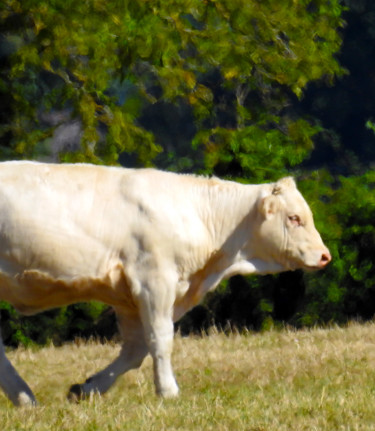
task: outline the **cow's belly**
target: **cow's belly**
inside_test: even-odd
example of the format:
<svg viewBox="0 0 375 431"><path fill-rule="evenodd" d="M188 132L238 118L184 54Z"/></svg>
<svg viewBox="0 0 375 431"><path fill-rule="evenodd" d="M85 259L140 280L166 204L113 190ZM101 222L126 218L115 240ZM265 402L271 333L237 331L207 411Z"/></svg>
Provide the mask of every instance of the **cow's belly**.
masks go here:
<svg viewBox="0 0 375 431"><path fill-rule="evenodd" d="M115 265L108 273L101 277L76 277L71 279L65 278L55 278L48 273L36 270L26 270L14 276L12 276L0 271L0 299L9 302L19 311L24 314L33 314L40 311L48 309L80 302L93 300L100 301L109 305L119 307L130 312L137 312L137 307L131 289L130 284L127 280L122 265Z"/></svg>

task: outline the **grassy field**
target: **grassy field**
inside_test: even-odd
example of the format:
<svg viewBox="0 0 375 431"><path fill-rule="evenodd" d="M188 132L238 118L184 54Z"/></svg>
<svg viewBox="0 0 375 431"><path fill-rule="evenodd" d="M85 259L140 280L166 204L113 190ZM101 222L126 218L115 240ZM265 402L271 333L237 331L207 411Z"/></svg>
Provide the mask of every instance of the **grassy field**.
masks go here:
<svg viewBox="0 0 375 431"><path fill-rule="evenodd" d="M352 324L345 328L317 329L309 331L273 331L262 333L233 334L229 336L213 333L206 337L176 338L173 358L174 368L181 391L179 399L162 401L154 395L151 360L147 359L140 370L129 372L103 397L95 396L90 400L77 404L71 404L64 398L70 384L82 381L94 371L104 367L119 351L117 344L75 343L58 348L48 347L39 350L25 349L9 352L9 356L33 389L39 401L39 407L16 409L0 394L0 430L70 430L132 430L188 430L243 431L356 430L375 430L375 324Z"/></svg>

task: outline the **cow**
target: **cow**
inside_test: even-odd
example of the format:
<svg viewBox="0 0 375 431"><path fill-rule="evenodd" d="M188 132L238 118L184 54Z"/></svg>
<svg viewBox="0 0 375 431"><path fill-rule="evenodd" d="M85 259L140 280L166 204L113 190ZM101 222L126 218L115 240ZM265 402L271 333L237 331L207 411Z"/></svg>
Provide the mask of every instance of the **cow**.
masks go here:
<svg viewBox="0 0 375 431"><path fill-rule="evenodd" d="M175 397L179 391L172 369L171 358L175 321L198 303L223 280L237 274L266 274L299 269L316 270L324 268L331 261L331 256L314 225L312 212L297 188L294 179L287 177L270 184L246 185L220 179L178 174L151 169L132 169L81 164L50 164L22 161L0 162L0 300L7 301L23 314L32 314L51 308L89 300L100 301L114 307L123 344L119 356L108 366L85 381L70 388L70 399L83 399L93 393L104 394L119 376L131 369L138 368L148 354L152 356L156 393L163 397ZM36 400L30 388L17 372L6 356L4 346L0 338L0 387L15 405L35 404Z"/></svg>

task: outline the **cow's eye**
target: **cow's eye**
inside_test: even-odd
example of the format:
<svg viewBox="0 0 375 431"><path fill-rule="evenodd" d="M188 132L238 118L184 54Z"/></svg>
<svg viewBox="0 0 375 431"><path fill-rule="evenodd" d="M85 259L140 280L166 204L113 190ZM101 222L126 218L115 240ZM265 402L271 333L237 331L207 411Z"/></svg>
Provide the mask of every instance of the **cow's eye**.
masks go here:
<svg viewBox="0 0 375 431"><path fill-rule="evenodd" d="M296 226L300 226L301 224L301 220L299 216L297 215L293 215L288 217L290 222L291 222L292 225Z"/></svg>

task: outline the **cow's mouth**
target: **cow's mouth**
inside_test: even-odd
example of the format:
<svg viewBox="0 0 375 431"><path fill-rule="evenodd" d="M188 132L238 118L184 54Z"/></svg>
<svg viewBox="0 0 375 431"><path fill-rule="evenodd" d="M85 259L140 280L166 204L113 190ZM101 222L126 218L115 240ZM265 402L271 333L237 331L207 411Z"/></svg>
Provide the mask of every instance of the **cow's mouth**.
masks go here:
<svg viewBox="0 0 375 431"><path fill-rule="evenodd" d="M316 265L315 266L311 265L305 265L303 269L309 272L312 272L320 270L324 268L324 266L320 266Z"/></svg>
<svg viewBox="0 0 375 431"><path fill-rule="evenodd" d="M324 269L326 266L325 262L324 264L320 263L322 264L312 265L307 265L305 264L303 269L309 272L318 271Z"/></svg>

